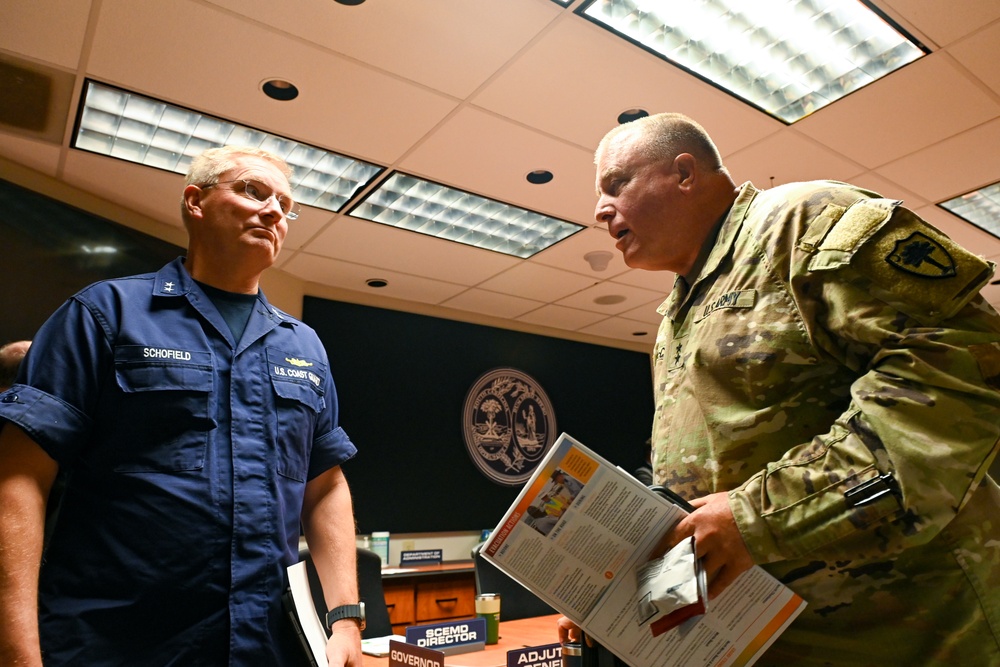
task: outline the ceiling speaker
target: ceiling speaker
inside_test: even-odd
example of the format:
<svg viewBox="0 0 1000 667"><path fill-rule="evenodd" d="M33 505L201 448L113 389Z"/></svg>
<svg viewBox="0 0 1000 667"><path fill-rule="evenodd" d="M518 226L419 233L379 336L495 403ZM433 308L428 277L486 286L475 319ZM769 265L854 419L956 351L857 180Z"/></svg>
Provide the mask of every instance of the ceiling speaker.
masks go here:
<svg viewBox="0 0 1000 667"><path fill-rule="evenodd" d="M52 93L52 79L41 72L31 70L6 61L0 61L0 123L24 130L43 133L48 119L48 111Z"/></svg>
<svg viewBox="0 0 1000 667"><path fill-rule="evenodd" d="M48 66L0 53L0 132L11 132L58 145L62 143L70 112L75 78L74 74Z"/></svg>

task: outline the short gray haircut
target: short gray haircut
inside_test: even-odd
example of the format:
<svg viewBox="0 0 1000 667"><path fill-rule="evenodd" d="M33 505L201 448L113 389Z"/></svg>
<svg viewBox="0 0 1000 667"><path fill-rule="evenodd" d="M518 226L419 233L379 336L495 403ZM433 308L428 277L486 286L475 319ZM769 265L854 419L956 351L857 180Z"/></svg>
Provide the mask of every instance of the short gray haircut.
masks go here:
<svg viewBox="0 0 1000 667"><path fill-rule="evenodd" d="M275 165L287 179L292 176L292 170L282 158L271 152L257 147L245 146L227 146L207 149L193 159L190 166L185 179L185 185L204 185L216 183L221 175L237 166L236 160L241 157L256 157L267 161Z"/></svg>

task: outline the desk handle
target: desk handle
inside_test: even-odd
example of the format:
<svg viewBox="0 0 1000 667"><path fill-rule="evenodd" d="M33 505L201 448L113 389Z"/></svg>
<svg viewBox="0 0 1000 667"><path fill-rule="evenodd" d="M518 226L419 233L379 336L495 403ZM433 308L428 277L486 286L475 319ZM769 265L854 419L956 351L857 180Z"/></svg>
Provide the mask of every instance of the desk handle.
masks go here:
<svg viewBox="0 0 1000 667"><path fill-rule="evenodd" d="M447 603L452 604L457 604L459 598L455 597L438 599L434 601L438 604L443 604Z"/></svg>

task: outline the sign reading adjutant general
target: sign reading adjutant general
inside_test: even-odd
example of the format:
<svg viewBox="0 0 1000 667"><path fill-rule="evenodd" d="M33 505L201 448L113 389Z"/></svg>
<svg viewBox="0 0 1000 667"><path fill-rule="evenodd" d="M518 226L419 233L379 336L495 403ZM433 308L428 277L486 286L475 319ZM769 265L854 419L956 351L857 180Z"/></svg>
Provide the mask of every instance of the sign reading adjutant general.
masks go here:
<svg viewBox="0 0 1000 667"><path fill-rule="evenodd" d="M406 643L421 648L427 648L436 650L446 654L461 653L485 649L486 635L486 619L478 618L428 625L419 625L406 628Z"/></svg>

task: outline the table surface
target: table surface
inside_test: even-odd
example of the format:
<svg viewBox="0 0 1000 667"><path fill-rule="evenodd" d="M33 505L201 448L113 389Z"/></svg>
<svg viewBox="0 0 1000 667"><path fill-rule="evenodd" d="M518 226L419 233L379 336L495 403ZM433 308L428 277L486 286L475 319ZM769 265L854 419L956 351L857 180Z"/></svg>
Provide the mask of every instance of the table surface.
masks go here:
<svg viewBox="0 0 1000 667"><path fill-rule="evenodd" d="M450 655L445 656L445 665L451 667L498 667L505 666L507 661L507 651L556 643L558 639L556 622L560 614L500 622L499 641L494 645L487 645L484 650ZM387 667L390 658L364 655L364 667Z"/></svg>
<svg viewBox="0 0 1000 667"><path fill-rule="evenodd" d="M387 566L382 569L382 580L390 580L396 578L403 578L451 573L474 572L474 561L468 560L446 561L440 564L426 565Z"/></svg>

